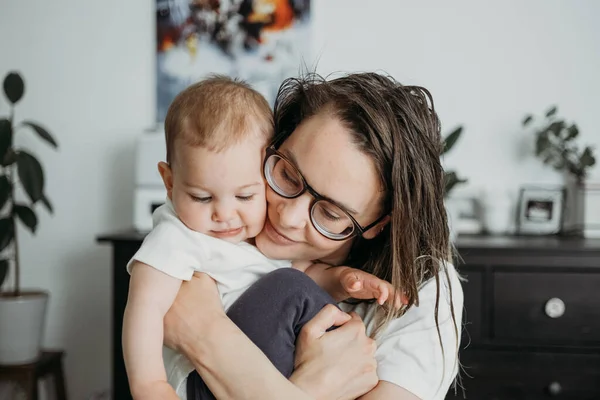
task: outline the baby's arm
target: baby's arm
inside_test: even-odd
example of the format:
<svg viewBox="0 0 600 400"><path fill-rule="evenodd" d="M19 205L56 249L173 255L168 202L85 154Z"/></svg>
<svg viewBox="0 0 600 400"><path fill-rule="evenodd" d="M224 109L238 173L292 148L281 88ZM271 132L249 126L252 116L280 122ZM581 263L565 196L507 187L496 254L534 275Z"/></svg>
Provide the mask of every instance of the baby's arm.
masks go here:
<svg viewBox="0 0 600 400"><path fill-rule="evenodd" d="M331 295L338 302L349 298L364 299L377 299L378 303L382 305L387 301L398 309L403 304L407 304L407 300L401 292L394 295L395 290L390 283L364 271L345 266L340 266L336 267L323 263L301 262L293 262L293 268L303 271L313 279L317 284Z"/></svg>
<svg viewBox="0 0 600 400"><path fill-rule="evenodd" d="M172 304L181 285L181 281L136 260L131 268L131 276L127 306L124 315L122 340L124 357L130 388L134 399L178 399L175 390L168 384L162 357L163 337L163 318Z"/></svg>

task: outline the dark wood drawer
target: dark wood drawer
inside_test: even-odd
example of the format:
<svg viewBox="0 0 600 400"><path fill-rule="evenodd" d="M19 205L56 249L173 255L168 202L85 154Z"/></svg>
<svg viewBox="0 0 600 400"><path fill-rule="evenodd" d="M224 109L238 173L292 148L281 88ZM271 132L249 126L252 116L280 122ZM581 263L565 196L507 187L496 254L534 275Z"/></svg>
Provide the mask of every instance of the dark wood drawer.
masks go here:
<svg viewBox="0 0 600 400"><path fill-rule="evenodd" d="M466 371L463 375L463 383L465 387L467 399L482 400L527 400L550 399L596 400L600 398L600 355L578 355L503 351L470 350L462 354L461 361ZM446 398L453 399L463 398L460 389L455 396L452 390Z"/></svg>
<svg viewBox="0 0 600 400"><path fill-rule="evenodd" d="M493 339L502 342L517 342L524 344L590 345L600 343L600 273L542 272L499 271L494 273L493 284L494 289L493 300Z"/></svg>
<svg viewBox="0 0 600 400"><path fill-rule="evenodd" d="M461 282L463 287L464 297L463 324L463 337L461 342L464 346L469 343L476 344L481 340L482 328L483 283L483 272L471 269L465 269L460 271L461 276L466 280Z"/></svg>

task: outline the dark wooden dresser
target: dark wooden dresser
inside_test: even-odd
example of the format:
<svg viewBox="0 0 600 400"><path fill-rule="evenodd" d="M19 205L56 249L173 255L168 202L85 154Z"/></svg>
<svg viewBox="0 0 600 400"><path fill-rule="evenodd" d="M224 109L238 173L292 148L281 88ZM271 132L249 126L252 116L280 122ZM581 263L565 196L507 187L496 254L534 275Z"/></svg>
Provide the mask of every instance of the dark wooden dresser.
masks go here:
<svg viewBox="0 0 600 400"><path fill-rule="evenodd" d="M461 347L461 361L464 367L463 382L467 399L514 400L561 399L600 400L600 240L550 237L460 237L456 244L462 262L458 263L460 272L468 280L463 284L465 299L465 323ZM463 398L461 391L448 399Z"/></svg>
<svg viewBox="0 0 600 400"><path fill-rule="evenodd" d="M501 237L467 236L458 238L456 245L461 260L457 262L459 272L467 279L463 284L465 299L464 327L460 353L463 366L463 382L466 398L476 400L526 400L549 399L600 400L600 240L550 237ZM130 398L122 356L121 341L122 317L126 303L129 279L125 266L143 241L144 233L124 232L100 236L98 241L113 243L113 397L120 400ZM463 398L463 391L459 389L457 394L450 393L446 399Z"/></svg>

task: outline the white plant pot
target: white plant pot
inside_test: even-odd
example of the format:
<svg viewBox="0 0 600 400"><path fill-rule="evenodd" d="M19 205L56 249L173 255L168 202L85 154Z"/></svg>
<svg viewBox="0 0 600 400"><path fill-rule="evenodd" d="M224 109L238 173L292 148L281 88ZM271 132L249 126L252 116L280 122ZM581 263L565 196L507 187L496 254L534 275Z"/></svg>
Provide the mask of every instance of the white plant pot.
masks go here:
<svg viewBox="0 0 600 400"><path fill-rule="evenodd" d="M18 296L6 293L0 293L0 365L18 365L33 362L39 357L48 300L48 293L40 291L24 291Z"/></svg>

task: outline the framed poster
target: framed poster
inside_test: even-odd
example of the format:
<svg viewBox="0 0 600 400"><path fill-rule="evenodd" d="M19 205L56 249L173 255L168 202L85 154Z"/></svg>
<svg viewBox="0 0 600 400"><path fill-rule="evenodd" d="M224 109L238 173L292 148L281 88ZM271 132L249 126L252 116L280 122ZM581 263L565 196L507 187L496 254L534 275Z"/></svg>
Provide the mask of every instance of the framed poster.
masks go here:
<svg viewBox="0 0 600 400"><path fill-rule="evenodd" d="M305 61L309 60L311 15L310 10L310 0L156 0L156 15L157 47L156 51L157 79L157 99L156 114L157 122L163 122L169 106L175 96L187 86L211 74L221 74L243 79L264 95L272 105L282 79L297 75Z"/></svg>

